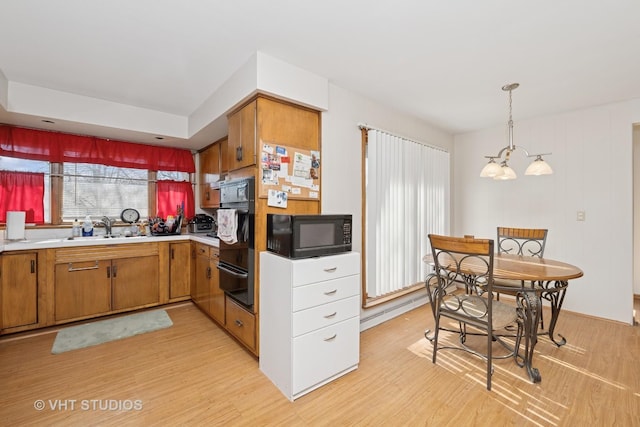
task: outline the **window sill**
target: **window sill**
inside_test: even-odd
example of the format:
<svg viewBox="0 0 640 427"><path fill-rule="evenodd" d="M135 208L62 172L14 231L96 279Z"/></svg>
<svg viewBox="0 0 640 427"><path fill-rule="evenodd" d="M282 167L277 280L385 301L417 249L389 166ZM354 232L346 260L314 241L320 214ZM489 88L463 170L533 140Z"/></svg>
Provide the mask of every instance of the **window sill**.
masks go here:
<svg viewBox="0 0 640 427"><path fill-rule="evenodd" d="M381 296L373 298L367 298L367 299L362 307L364 309L372 308L389 302L407 295L424 289L424 282L420 282L409 286L401 290L394 292Z"/></svg>

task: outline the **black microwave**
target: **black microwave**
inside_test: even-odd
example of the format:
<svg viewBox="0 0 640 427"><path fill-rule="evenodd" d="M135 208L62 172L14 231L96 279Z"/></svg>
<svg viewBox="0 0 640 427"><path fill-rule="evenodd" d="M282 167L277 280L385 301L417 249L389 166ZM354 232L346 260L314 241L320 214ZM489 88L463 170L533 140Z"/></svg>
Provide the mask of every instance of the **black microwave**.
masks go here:
<svg viewBox="0 0 640 427"><path fill-rule="evenodd" d="M297 215L267 214L267 250L286 257L296 259L329 255L352 251L352 215L330 214L322 215L311 214Z"/></svg>

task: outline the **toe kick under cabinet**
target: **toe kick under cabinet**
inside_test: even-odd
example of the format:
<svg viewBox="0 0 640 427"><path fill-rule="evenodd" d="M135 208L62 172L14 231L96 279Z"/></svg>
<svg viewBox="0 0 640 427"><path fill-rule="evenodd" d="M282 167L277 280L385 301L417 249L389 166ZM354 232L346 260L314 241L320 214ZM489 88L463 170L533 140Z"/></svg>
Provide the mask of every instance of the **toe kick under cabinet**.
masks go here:
<svg viewBox="0 0 640 427"><path fill-rule="evenodd" d="M355 252L315 258L292 260L267 252L260 252L260 369L281 391L291 401L357 368L359 361L360 268L360 254Z"/></svg>

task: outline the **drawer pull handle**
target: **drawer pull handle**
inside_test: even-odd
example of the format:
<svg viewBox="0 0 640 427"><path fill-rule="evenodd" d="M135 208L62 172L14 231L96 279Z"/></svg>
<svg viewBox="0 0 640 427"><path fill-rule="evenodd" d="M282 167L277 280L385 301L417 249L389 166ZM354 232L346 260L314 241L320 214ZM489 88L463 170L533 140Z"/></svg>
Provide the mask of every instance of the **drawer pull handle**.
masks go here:
<svg viewBox="0 0 640 427"><path fill-rule="evenodd" d="M334 334L334 335L328 338L325 338L324 341L326 342L334 340L337 336L337 334Z"/></svg>
<svg viewBox="0 0 640 427"><path fill-rule="evenodd" d="M332 273L336 271L337 269L337 267L332 267L334 268L328 268L324 269L325 272Z"/></svg>
<svg viewBox="0 0 640 427"><path fill-rule="evenodd" d="M237 319L235 321L236 326L241 327L243 326L243 322L241 320Z"/></svg>
<svg viewBox="0 0 640 427"><path fill-rule="evenodd" d="M333 312L332 314L326 315L323 317L327 319L335 317L337 314L337 312Z"/></svg>
<svg viewBox="0 0 640 427"><path fill-rule="evenodd" d="M331 295L335 294L337 291L337 289L334 289L334 290L326 292L323 293L328 296Z"/></svg>
<svg viewBox="0 0 640 427"><path fill-rule="evenodd" d="M73 263L69 263L68 266L68 270L69 272L80 271L98 269L99 267L99 262L97 261L95 261L95 266L78 268L73 268Z"/></svg>

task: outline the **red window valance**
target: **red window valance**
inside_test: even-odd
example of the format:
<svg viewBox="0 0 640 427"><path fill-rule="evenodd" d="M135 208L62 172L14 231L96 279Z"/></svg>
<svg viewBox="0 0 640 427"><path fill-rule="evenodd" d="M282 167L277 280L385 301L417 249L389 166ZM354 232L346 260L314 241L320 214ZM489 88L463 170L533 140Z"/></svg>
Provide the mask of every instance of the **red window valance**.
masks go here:
<svg viewBox="0 0 640 427"><path fill-rule="evenodd" d="M192 154L189 150L110 140L89 136L84 136L39 130L16 127L7 125L0 125L0 155L35 160L41 160L53 162L65 162L103 164L112 166L165 171L196 172Z"/></svg>

